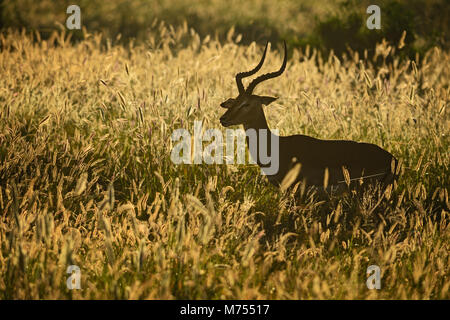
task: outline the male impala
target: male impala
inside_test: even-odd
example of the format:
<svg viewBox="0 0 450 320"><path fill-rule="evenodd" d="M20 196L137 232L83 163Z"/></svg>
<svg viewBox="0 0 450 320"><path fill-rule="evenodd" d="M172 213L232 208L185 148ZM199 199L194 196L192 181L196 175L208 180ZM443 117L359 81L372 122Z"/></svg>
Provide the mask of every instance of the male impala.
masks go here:
<svg viewBox="0 0 450 320"><path fill-rule="evenodd" d="M275 174L267 175L269 181L275 185L279 185L294 165L299 163L301 169L295 181L305 181L307 186L316 186L320 187L326 185L332 190L340 189L351 181L358 181L367 185L366 181L378 182L385 186L392 183L396 177L397 161L390 153L373 144L342 140L322 140L303 135L282 136L278 137L279 146L271 146L273 139L266 139L268 135L261 136L261 132L267 129L270 135L274 135L268 127L262 105L267 105L277 99L273 97L255 95L251 93L260 82L280 76L285 71L287 60L287 52L286 43L284 43L284 57L282 65L278 71L256 77L245 90L241 79L255 74L263 65L267 49L267 43L259 63L253 70L236 74L236 79L239 95L235 98L231 98L221 103L221 107L226 108L226 112L220 119L221 124L225 127L242 124L246 131L253 128L256 132L256 147L250 148L248 136L246 141L252 157L263 170L263 165L257 150L261 140L267 141L267 149L269 154L273 150L279 149L279 171Z"/></svg>

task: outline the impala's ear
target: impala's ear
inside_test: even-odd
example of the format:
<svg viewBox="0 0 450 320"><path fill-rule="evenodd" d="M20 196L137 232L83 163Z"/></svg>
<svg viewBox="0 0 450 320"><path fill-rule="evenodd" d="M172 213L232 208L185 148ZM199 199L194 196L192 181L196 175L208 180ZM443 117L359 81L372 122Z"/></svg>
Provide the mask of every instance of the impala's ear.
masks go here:
<svg viewBox="0 0 450 320"><path fill-rule="evenodd" d="M225 101L220 104L221 107L224 108L228 109L231 108L234 102L234 99L230 99L232 98L229 99Z"/></svg>
<svg viewBox="0 0 450 320"><path fill-rule="evenodd" d="M260 100L263 105L268 105L277 99L278 98L267 96L261 96L260 99L262 100Z"/></svg>

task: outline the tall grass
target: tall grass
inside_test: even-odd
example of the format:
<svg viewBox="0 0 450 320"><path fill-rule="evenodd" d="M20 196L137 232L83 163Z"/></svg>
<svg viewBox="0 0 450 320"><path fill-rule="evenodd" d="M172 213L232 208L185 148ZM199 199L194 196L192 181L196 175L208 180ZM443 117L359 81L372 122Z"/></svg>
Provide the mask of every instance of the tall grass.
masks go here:
<svg viewBox="0 0 450 320"><path fill-rule="evenodd" d="M12 32L1 35L0 74L0 298L5 299L101 299L105 298L138 299L449 299L449 99L450 55L437 47L415 62L398 60L394 45L378 44L373 61L354 54L341 59L332 55L323 57L314 50L291 51L286 73L278 79L261 85L257 92L279 96L280 100L265 109L270 128L278 128L282 134L301 133L327 139L351 139L379 144L402 160L404 168L396 188L389 193L373 193L358 197L349 195L322 202L307 192L284 193L270 185L253 165L174 165L170 160L172 130L186 127L193 133L193 120L203 120L203 128L219 128L220 102L236 94L234 74L256 64L262 49L256 45L238 46L237 36L230 33L228 41L223 43L200 37L186 26L171 30L161 25L158 32L150 35L147 45L102 45L101 36L85 34L83 41L71 45L63 32L44 41L29 35ZM366 267L375 264L381 267L381 290L368 290L366 286ZM81 268L81 290L68 290L66 268L73 263ZM280 65L282 56L272 51L262 73Z"/></svg>

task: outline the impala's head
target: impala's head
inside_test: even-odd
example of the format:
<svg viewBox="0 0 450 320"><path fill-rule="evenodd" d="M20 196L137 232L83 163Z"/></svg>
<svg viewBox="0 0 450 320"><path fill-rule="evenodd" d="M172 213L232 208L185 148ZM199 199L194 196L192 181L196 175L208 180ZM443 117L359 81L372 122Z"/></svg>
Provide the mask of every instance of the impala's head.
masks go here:
<svg viewBox="0 0 450 320"><path fill-rule="evenodd" d="M273 97L253 95L252 92L258 84L266 80L280 76L285 70L287 59L287 53L286 44L284 41L284 47L285 51L284 58L282 65L278 71L262 75L256 78L248 85L247 89L244 89L242 81L243 77L248 77L259 71L264 62L268 45L267 43L262 57L258 65L253 69L247 72L241 72L236 75L236 81L239 92L239 95L235 98L228 99L220 104L220 106L227 109L224 115L220 119L221 124L226 127L233 125L245 124L251 122L254 118L256 112L260 112L263 105L267 105L278 98Z"/></svg>

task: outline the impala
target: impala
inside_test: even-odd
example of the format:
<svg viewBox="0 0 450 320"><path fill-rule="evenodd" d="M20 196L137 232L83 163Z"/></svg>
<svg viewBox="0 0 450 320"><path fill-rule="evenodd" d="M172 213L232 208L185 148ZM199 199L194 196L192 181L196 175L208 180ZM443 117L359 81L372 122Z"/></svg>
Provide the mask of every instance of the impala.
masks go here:
<svg viewBox="0 0 450 320"><path fill-rule="evenodd" d="M279 136L278 139L267 139L267 135L275 135L269 129L262 105L268 105L278 98L273 97L256 95L252 93L256 86L262 82L279 76L285 71L287 60L287 52L286 43L284 43L284 56L282 64L278 71L264 74L254 79L245 89L242 81L243 77L248 77L258 72L263 65L267 50L267 43L260 61L255 68L247 72L241 72L236 75L236 81L239 93L237 97L226 100L219 105L227 110L219 120L224 127L243 124L245 130L252 129L256 131L256 147L250 148L248 136L247 145L253 159L264 171L264 165L261 160L258 150L261 142L268 144L264 146L269 153L273 150L279 150L279 172L266 176L272 184L280 185L290 170L297 167L293 182L304 181L309 186L325 187L326 190L336 190L346 186L359 184L370 185L380 182L384 187L393 183L397 176L396 173L398 161L393 155L376 145L345 140L323 140L304 135ZM273 147L271 141L277 141L280 145ZM270 133L263 136L260 133L265 131Z"/></svg>

